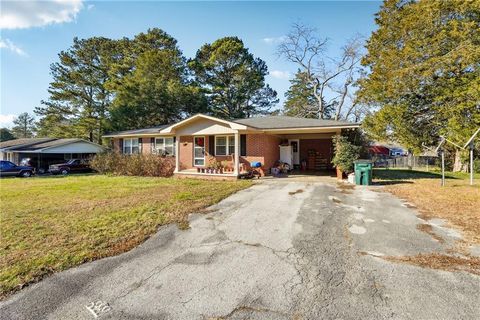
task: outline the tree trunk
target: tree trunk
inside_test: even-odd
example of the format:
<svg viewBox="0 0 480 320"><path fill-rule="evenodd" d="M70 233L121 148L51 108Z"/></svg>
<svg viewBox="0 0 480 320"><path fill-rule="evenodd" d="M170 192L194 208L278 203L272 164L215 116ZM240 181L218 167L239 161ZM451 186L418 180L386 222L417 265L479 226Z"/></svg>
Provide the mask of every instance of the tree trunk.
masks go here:
<svg viewBox="0 0 480 320"><path fill-rule="evenodd" d="M456 150L455 152L453 168L453 172L467 172L468 167L466 163L462 161L462 155L460 150Z"/></svg>

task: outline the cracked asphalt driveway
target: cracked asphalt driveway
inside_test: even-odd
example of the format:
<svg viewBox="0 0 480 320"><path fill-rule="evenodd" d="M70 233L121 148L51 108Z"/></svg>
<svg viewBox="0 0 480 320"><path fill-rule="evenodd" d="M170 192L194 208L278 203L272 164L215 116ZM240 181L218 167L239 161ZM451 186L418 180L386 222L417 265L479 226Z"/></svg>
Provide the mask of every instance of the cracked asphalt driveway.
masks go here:
<svg viewBox="0 0 480 320"><path fill-rule="evenodd" d="M145 243L130 252L90 263L54 275L21 291L0 304L0 319L158 319L455 319L475 319L480 315L479 291L480 277L469 273L434 270L386 261L381 257L445 251L447 245L416 229L421 220L399 200L390 195L365 188L342 189L328 182L279 180L259 183L228 198L211 208L211 213L191 216L190 230L182 231L173 225L163 227Z"/></svg>

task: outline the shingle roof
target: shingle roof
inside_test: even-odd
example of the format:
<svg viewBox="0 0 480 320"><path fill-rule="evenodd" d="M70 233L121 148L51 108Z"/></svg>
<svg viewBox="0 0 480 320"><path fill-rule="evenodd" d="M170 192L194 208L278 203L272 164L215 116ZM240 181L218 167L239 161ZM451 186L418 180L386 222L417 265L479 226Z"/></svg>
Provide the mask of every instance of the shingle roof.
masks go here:
<svg viewBox="0 0 480 320"><path fill-rule="evenodd" d="M0 149L4 148L8 148L18 146L28 146L36 144L43 143L50 141L57 140L53 138L21 138L19 139L15 139L2 142L0 142Z"/></svg>
<svg viewBox="0 0 480 320"><path fill-rule="evenodd" d="M159 134L160 130L165 128L169 125L162 125L160 126L140 129L128 130L113 132L107 133L102 137L119 136L136 135L155 134Z"/></svg>
<svg viewBox="0 0 480 320"><path fill-rule="evenodd" d="M0 149L5 149L9 151L34 151L53 147L81 141L90 143L90 142L77 138L27 138L25 139L16 139L3 142L0 143Z"/></svg>
<svg viewBox="0 0 480 320"><path fill-rule="evenodd" d="M340 121L320 119L301 118L285 116L267 116L263 117L256 117L241 119L232 120L233 122L241 124L260 129L279 129L296 128L319 127L336 127L357 125L359 124L344 121Z"/></svg>
<svg viewBox="0 0 480 320"><path fill-rule="evenodd" d="M82 139L74 138L66 138L64 139L56 139L49 141L44 142L26 146L22 146L21 149L25 151L30 151L41 150L41 149L53 147L70 143L79 141L83 141Z"/></svg>

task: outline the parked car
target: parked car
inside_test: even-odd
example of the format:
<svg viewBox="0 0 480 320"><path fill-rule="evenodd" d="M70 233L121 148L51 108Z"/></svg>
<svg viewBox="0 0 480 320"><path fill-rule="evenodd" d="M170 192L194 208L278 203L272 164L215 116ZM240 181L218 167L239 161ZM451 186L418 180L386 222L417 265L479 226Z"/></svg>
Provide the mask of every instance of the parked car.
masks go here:
<svg viewBox="0 0 480 320"><path fill-rule="evenodd" d="M89 165L88 160L82 159L72 159L65 163L55 164L49 166L49 172L53 174L61 174L65 175L71 173L78 173L91 172L92 170Z"/></svg>
<svg viewBox="0 0 480 320"><path fill-rule="evenodd" d="M2 161L4 160L0 161L0 175L1 177L12 176L25 177L29 177L33 175L34 173L34 168L30 166L19 166L9 161Z"/></svg>

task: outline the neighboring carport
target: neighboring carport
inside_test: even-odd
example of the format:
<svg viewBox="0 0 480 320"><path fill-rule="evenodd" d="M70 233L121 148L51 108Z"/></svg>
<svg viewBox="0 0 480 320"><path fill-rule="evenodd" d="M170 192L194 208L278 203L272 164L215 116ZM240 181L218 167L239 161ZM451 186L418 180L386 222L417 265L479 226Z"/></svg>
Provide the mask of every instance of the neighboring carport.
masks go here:
<svg viewBox="0 0 480 320"><path fill-rule="evenodd" d="M87 159L98 153L105 151L105 148L95 143L80 139L32 138L27 139L20 139L3 142L0 145L0 152L2 160L7 160L19 164L25 159L29 159L27 162L40 172L47 169L49 165L63 162L70 159Z"/></svg>

